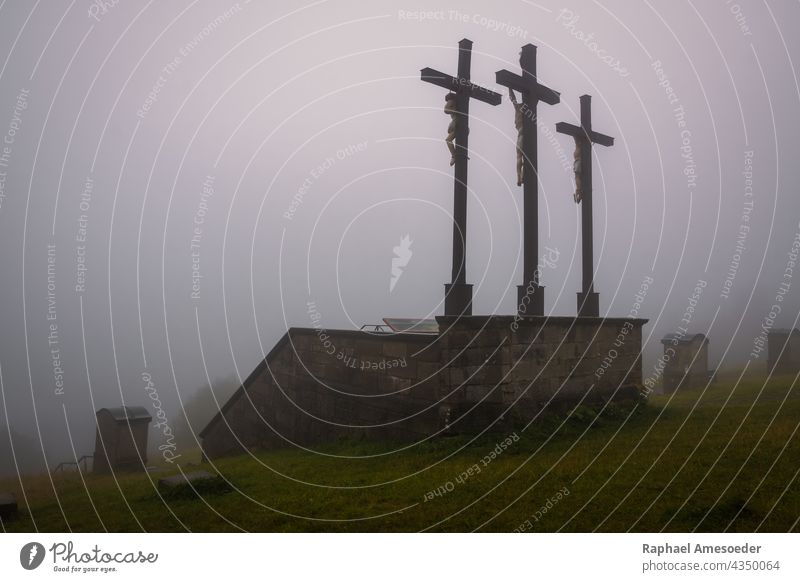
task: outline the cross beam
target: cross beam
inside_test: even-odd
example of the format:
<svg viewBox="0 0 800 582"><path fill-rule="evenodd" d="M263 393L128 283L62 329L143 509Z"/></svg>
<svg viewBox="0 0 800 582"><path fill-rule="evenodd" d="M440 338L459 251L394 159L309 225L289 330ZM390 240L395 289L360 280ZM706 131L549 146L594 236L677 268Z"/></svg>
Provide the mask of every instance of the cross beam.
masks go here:
<svg viewBox="0 0 800 582"><path fill-rule="evenodd" d="M422 80L457 93L461 89L471 97L491 105L499 105L502 98L500 94L475 84L467 80L460 80L445 73L440 72L431 68L427 67L421 70L421 76Z"/></svg>
<svg viewBox="0 0 800 582"><path fill-rule="evenodd" d="M525 74L521 76L506 70L496 71L496 83L518 91L524 94L532 93L537 100L542 101L550 105L554 105L560 103L560 94L552 89L538 83L536 79L535 66L535 53L536 47L533 45L525 45L534 49L533 72L523 70Z"/></svg>
<svg viewBox="0 0 800 582"><path fill-rule="evenodd" d="M458 70L456 77L428 68L421 69L421 80L446 89L456 94L456 115L454 181L453 232L453 257L451 283L445 285L445 315L472 315L472 285L466 284L466 258L465 253L467 228L467 203L469 108L470 99L475 99L491 105L498 105L501 101L501 95L471 82L470 77L472 41L463 38L459 43Z"/></svg>
<svg viewBox="0 0 800 582"><path fill-rule="evenodd" d="M520 58L521 76L506 70L496 71L496 82L513 90L519 91L522 96L523 123L522 127L523 179L523 285L518 286L518 297L517 310L520 315L544 315L544 287L539 285L538 254L538 157L537 108L539 100L551 106L560 102L560 94L538 82L536 69L537 47L530 43L521 48Z"/></svg>
<svg viewBox="0 0 800 582"><path fill-rule="evenodd" d="M608 147L614 145L614 138L597 132L592 129L591 112L591 95L582 95L580 99L581 125L578 126L563 122L556 123L556 131L573 137L580 148L580 179L582 194L581 204L582 240L582 291L577 294L577 312L579 316L599 317L599 294L594 292L593 241L592 186L592 144L596 143Z"/></svg>

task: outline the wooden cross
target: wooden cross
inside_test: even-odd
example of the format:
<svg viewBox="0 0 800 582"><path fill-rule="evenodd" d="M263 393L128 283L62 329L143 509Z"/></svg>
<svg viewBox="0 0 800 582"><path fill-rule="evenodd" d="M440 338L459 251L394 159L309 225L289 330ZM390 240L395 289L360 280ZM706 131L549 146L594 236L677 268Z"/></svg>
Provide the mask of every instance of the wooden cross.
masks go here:
<svg viewBox="0 0 800 582"><path fill-rule="evenodd" d="M446 89L456 94L456 120L455 143L453 229L453 255L451 283L445 285L445 315L472 315L472 285L466 284L465 256L467 217L467 203L469 104L471 98L496 106L501 103L501 95L470 82L472 40L462 39L459 43L457 78L427 67L421 70L422 80Z"/></svg>
<svg viewBox="0 0 800 582"><path fill-rule="evenodd" d="M523 212L523 285L518 286L518 314L523 315L544 315L544 287L539 285L538 256L538 162L537 107L540 100L552 106L560 102L560 93L538 83L536 71L537 46L527 44L521 48L520 61L522 75L518 75L507 70L496 71L496 80L498 84L520 92L522 97L523 128Z"/></svg>
<svg viewBox="0 0 800 582"><path fill-rule="evenodd" d="M606 147L613 146L614 142L613 138L592 130L591 114L591 95L582 95L580 101L581 127L563 122L556 123L557 132L572 136L578 142L580 149L580 178L582 194L581 204L582 240L582 291L577 294L577 312L579 316L599 317L599 294L594 292L593 281L594 274L593 261L593 227L592 204L592 144L597 143Z"/></svg>

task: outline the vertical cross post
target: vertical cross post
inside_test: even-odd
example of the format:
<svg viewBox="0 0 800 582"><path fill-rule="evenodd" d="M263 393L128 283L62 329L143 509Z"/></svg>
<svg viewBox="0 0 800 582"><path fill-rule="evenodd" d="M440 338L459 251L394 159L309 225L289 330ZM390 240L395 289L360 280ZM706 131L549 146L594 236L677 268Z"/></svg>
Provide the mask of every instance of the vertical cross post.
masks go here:
<svg viewBox="0 0 800 582"><path fill-rule="evenodd" d="M582 194L581 202L582 262L582 289L577 295L577 312L579 316L594 317L599 317L599 294L594 291L593 238L593 217L592 160L593 142L607 147L613 146L614 138L592 131L591 108L591 95L582 95L580 101L581 127L563 122L556 123L557 132L572 136L580 148L580 178Z"/></svg>
<svg viewBox="0 0 800 582"><path fill-rule="evenodd" d="M445 315L472 315L472 285L466 283L466 246L467 224L468 168L469 104L471 97L494 106L502 102L499 94L472 83L470 79L472 40L462 39L459 43L457 78L429 68L422 69L421 76L422 80L447 89L456 95L455 161L454 168L453 241L453 254L451 283L445 285Z"/></svg>
<svg viewBox="0 0 800 582"><path fill-rule="evenodd" d="M518 286L518 298L517 309L520 315L544 315L544 287L540 285L538 263L538 157L537 106L540 101L553 105L559 103L560 99L559 93L538 83L536 67L537 48L530 43L521 48L520 58L521 76L506 70L496 71L496 83L518 91L522 94L521 111L523 115L522 136L523 174L523 284Z"/></svg>

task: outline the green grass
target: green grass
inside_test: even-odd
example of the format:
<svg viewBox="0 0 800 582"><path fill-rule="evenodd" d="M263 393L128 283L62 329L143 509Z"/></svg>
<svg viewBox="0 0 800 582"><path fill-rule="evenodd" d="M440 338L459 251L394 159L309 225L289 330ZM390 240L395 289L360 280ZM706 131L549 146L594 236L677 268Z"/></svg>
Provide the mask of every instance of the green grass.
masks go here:
<svg viewBox="0 0 800 582"><path fill-rule="evenodd" d="M800 396L791 376L773 378L765 387L763 377L749 375L733 389L739 373L724 373L706 393L688 392L669 397L653 395L645 405L608 409L603 413L583 406L572 414L551 415L518 434L521 438L484 467L480 460L506 435L483 436L473 442L461 437L443 438L391 454L397 446L362 443L331 444L320 449L325 455L293 450L258 452L198 467L222 473L233 485L234 491L204 494L202 498L160 499L154 485L160 474L100 477L74 474L54 476L55 492L47 475L22 478L30 510L2 526L7 531L421 531L512 531L529 519L528 531L797 531L800 512L800 441L796 432L800 418ZM0 481L0 490L13 490L24 505L19 480ZM535 513L565 486L569 492L544 513ZM452 481L452 490L425 502L426 493ZM455 479L477 462L482 471L459 483Z"/></svg>

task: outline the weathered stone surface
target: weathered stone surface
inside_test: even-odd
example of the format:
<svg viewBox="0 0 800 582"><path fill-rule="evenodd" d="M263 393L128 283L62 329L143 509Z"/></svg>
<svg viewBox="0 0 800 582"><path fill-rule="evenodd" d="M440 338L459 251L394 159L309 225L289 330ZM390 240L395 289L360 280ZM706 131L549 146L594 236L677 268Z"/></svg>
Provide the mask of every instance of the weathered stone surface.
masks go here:
<svg viewBox="0 0 800 582"><path fill-rule="evenodd" d="M427 379L438 379L442 369L440 363L436 363L418 362L417 365L418 377L419 381L424 381Z"/></svg>
<svg viewBox="0 0 800 582"><path fill-rule="evenodd" d="M793 374L800 370L800 330L794 329L771 329L767 336L767 369L771 371L775 374ZM755 346L761 351L763 349L763 344Z"/></svg>
<svg viewBox="0 0 800 582"><path fill-rule="evenodd" d="M699 388L705 386L708 380L708 339L702 334L697 334L693 336L668 336L661 340L664 345L664 354L662 358L665 363L663 378L663 389L665 393L671 393L680 388L684 389Z"/></svg>
<svg viewBox="0 0 800 582"><path fill-rule="evenodd" d="M158 479L158 486L159 491L163 496L172 497L178 497L200 495L214 493L222 493L230 490L230 486L221 476L204 471L195 471Z"/></svg>
<svg viewBox="0 0 800 582"><path fill-rule="evenodd" d="M514 330L513 328L511 338L514 343L529 344L537 341L541 341L543 325L539 324L529 324L519 326Z"/></svg>
<svg viewBox="0 0 800 582"><path fill-rule="evenodd" d="M383 354L388 358L402 358L408 356L408 344L396 340L394 341L384 341L382 347Z"/></svg>
<svg viewBox="0 0 800 582"><path fill-rule="evenodd" d="M467 378L466 369L463 367L452 366L448 368L447 375L447 380L446 384L450 385L454 387L463 384Z"/></svg>
<svg viewBox="0 0 800 582"><path fill-rule="evenodd" d="M0 519L6 521L16 516L18 509L17 499L13 493L0 493Z"/></svg>
<svg viewBox="0 0 800 582"><path fill-rule="evenodd" d="M433 363L439 365L442 361L442 353L443 349L442 344L438 343L428 346L414 346L415 350L409 350L409 354L413 356L418 362Z"/></svg>
<svg viewBox="0 0 800 582"><path fill-rule="evenodd" d="M394 376L381 376L379 386L381 393L398 393L409 390L412 384L412 380L408 378L402 378Z"/></svg>
<svg viewBox="0 0 800 582"><path fill-rule="evenodd" d="M311 346L314 336L310 334L301 334L293 333L291 336L291 343L297 351L310 350Z"/></svg>
<svg viewBox="0 0 800 582"><path fill-rule="evenodd" d="M359 340L355 342L355 349L354 353L361 359L368 360L380 359L378 358L383 355L383 348L382 344L375 341L366 340L366 339L364 340Z"/></svg>
<svg viewBox="0 0 800 582"><path fill-rule="evenodd" d="M502 402L503 391L501 387L494 385L471 385L466 387L466 401L470 403L476 403L481 401L488 402Z"/></svg>
<svg viewBox="0 0 800 582"><path fill-rule="evenodd" d="M411 360L405 359L405 366L396 366L389 369L387 374L400 378L411 379L416 379L419 377L418 364L415 360Z"/></svg>
<svg viewBox="0 0 800 582"><path fill-rule="evenodd" d="M163 478L159 479L158 486L161 488L168 489L184 485L190 482L195 483L204 480L215 478L217 476L205 471L198 471L196 472L186 473Z"/></svg>
<svg viewBox="0 0 800 582"><path fill-rule="evenodd" d="M439 381L437 377L435 379L427 381L421 381L411 386L410 393L414 399L421 402L434 403L438 402L439 386Z"/></svg>
<svg viewBox="0 0 800 582"><path fill-rule="evenodd" d="M508 366L486 364L477 366L465 366L465 372L469 384L482 383L500 384L509 381L509 377L506 373L508 370Z"/></svg>

